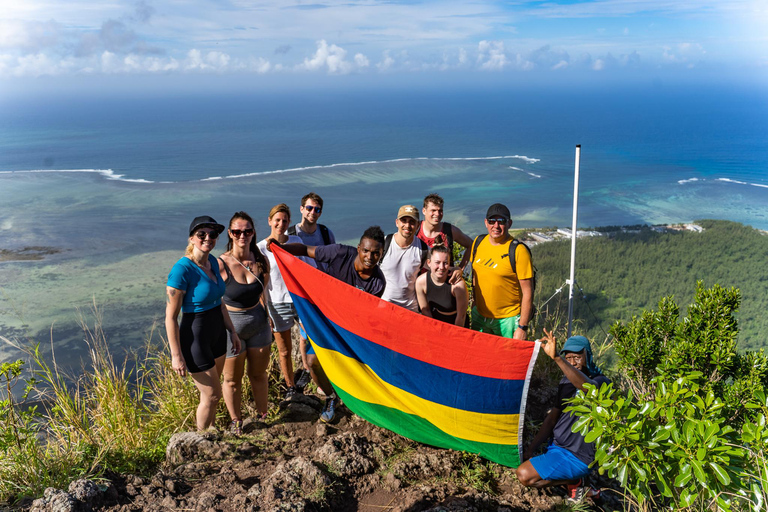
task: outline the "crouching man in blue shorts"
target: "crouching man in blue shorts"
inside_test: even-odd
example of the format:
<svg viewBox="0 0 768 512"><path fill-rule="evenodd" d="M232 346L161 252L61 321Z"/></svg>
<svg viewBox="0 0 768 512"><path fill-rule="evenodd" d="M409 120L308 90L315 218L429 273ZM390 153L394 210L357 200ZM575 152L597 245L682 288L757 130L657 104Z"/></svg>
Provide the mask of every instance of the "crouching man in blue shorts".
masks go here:
<svg viewBox="0 0 768 512"><path fill-rule="evenodd" d="M558 355L556 341L552 333L545 330L546 337L541 340L544 352L557 363L564 375L559 384L556 402L545 419L539 431L523 455L524 462L517 468L517 477L524 486L540 488L555 485L568 485L569 500L578 501L585 497L595 497L597 491L583 485L583 480L590 472L589 465L594 461L595 453L594 443L586 443L582 434L570 430L578 418L571 413L563 413L563 409L568 406L563 402L573 397L579 391L583 391L586 383L598 386L609 382L593 361L591 348L589 340L581 335L568 338ZM553 438L544 454L532 458L533 453L546 439Z"/></svg>

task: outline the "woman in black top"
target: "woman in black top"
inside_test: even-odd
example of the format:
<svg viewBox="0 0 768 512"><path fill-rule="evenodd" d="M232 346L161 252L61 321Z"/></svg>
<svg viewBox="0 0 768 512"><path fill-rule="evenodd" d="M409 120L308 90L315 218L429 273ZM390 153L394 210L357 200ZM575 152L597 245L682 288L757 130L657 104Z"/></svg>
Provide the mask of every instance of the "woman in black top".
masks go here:
<svg viewBox="0 0 768 512"><path fill-rule="evenodd" d="M430 249L427 261L428 271L417 278L415 286L421 314L434 318L441 321L465 327L468 298L466 284L462 278L452 286L448 281L451 269L449 265L450 257L449 249L444 245L435 245Z"/></svg>
<svg viewBox="0 0 768 512"><path fill-rule="evenodd" d="M220 274L226 285L226 290L223 299L238 335L243 342L240 352L232 354L228 351L223 373L224 379L223 392L226 405L232 420L232 430L236 435L242 433L242 382L246 359L248 363L248 375L259 419L266 419L268 404L268 379L267 370L271 351L272 335L266 311L266 297L264 292L269 278L269 264L256 245L256 235L252 218L245 212L235 212L229 224L227 251L219 257Z"/></svg>

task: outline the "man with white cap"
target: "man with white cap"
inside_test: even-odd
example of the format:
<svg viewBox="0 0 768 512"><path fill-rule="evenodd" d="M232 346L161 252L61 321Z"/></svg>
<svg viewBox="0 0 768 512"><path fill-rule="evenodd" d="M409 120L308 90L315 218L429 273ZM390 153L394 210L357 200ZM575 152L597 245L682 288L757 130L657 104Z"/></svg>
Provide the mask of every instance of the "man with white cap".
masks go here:
<svg viewBox="0 0 768 512"><path fill-rule="evenodd" d="M404 205L399 208L395 221L397 232L386 236L383 255L379 264L381 270L385 277L387 284L382 299L406 308L418 313L418 302L415 289L415 283L419 270L423 267L428 249L427 245L420 239L415 236L419 225L419 211L414 205Z"/></svg>

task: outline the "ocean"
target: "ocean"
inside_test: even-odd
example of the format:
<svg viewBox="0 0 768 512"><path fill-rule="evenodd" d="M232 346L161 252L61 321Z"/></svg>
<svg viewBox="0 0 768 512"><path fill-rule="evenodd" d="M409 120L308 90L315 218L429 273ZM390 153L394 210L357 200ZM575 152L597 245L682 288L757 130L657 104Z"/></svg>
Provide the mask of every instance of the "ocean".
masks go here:
<svg viewBox="0 0 768 512"><path fill-rule="evenodd" d="M183 254L190 218L206 213L224 224L235 210L246 210L256 219L259 239L268 233L267 212L276 203L287 202L297 218L300 197L312 189L326 200L322 219L343 242L352 243L372 223L394 232L394 216L400 204L420 204L426 193L437 192L446 199L445 218L473 235L481 233L484 210L495 201L509 205L516 227L570 226L575 145L582 145L579 226L681 222L704 218L728 219L768 230L768 92L755 88L729 86L658 86L573 88L563 85L545 89L521 86L406 91L381 89L227 94L114 96L107 95L0 99L0 249L13 251L33 246L52 247L59 251L39 261L0 261L0 335L14 340L32 339L55 348L58 363L77 367L85 349L77 315L92 323L91 304L98 304L108 338L116 349L133 349L162 332L165 278L172 264ZM18 357L18 351L0 343L0 362Z"/></svg>

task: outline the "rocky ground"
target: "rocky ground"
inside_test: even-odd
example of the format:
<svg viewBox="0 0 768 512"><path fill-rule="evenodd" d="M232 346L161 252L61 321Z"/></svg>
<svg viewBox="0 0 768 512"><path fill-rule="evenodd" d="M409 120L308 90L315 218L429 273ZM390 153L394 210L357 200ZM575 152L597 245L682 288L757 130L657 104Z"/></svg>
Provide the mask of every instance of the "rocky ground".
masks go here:
<svg viewBox="0 0 768 512"><path fill-rule="evenodd" d="M91 510L122 512L149 510L188 511L339 511L402 511L479 511L570 510L575 508L564 500L564 491L557 489L542 491L523 488L517 481L512 470L468 454L425 446L370 424L342 407L337 423L327 425L317 420L323 403L316 396L302 395L280 404L281 414L271 424L246 419L242 437L216 432L175 434L169 442L163 467L151 478L128 475L106 474L104 480L72 482L68 490L47 489L44 498L21 504L22 508L37 512L47 511L64 512ZM582 504L574 509L615 510L622 508L614 492L604 492L597 504ZM608 482L598 481L598 486L607 486Z"/></svg>

